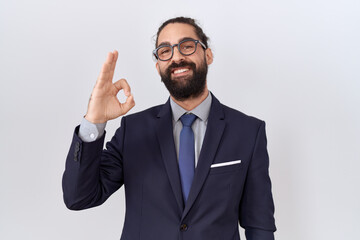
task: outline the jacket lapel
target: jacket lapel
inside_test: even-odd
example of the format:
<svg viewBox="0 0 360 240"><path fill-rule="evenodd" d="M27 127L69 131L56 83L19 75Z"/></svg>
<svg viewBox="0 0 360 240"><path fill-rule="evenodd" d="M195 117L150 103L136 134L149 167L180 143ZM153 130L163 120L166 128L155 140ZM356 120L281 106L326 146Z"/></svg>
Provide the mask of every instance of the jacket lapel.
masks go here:
<svg viewBox="0 0 360 240"><path fill-rule="evenodd" d="M223 109L219 101L212 94L212 102L209 115L206 131L203 142L202 147L195 172L194 178L182 217L182 221L184 219L194 203L205 181L218 148L225 127L224 114Z"/></svg>
<svg viewBox="0 0 360 240"><path fill-rule="evenodd" d="M182 194L180 178L178 165L173 134L172 117L172 113L170 103L169 99L161 109L157 117L156 131L160 146L162 156L170 183L177 202L179 207L180 211L183 212L184 206Z"/></svg>

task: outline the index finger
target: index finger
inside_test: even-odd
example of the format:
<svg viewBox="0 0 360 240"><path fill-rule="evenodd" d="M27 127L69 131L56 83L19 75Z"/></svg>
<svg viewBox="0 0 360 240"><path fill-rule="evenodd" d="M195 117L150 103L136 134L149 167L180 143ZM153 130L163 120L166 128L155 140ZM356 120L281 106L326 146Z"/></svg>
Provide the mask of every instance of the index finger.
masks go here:
<svg viewBox="0 0 360 240"><path fill-rule="evenodd" d="M131 90L130 86L125 79L121 79L119 80L118 81L114 83L114 85L117 89L119 92L122 88L124 91L125 96L127 96L127 97L131 94Z"/></svg>
<svg viewBox="0 0 360 240"><path fill-rule="evenodd" d="M112 80L112 79L116 63L117 59L117 51L114 51L114 54L113 52L109 52L100 72L99 79L98 77L99 82L113 81Z"/></svg>

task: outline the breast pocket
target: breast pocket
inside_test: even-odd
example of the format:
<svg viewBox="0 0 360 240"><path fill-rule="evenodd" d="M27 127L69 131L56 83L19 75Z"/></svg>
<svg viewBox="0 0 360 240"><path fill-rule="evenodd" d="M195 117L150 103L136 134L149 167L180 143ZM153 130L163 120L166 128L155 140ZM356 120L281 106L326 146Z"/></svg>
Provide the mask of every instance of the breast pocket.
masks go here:
<svg viewBox="0 0 360 240"><path fill-rule="evenodd" d="M236 160L232 161L228 161L226 162L216 163L212 164L210 170L209 174L213 174L228 173L235 172L241 169L241 160Z"/></svg>

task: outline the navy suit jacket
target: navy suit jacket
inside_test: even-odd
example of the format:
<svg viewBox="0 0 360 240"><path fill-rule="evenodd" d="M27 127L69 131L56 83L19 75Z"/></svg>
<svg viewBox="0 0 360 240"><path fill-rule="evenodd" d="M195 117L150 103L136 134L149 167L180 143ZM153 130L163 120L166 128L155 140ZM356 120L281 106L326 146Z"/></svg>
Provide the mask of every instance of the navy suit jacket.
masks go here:
<svg viewBox="0 0 360 240"><path fill-rule="evenodd" d="M76 128L67 158L63 181L64 200L67 207L73 210L80 210L100 205L113 193L123 185L125 189L126 203L126 211L121 240L240 240L238 222L244 229L248 240L274 240L273 232L276 230L273 216L274 208L271 190L271 184L268 172L269 162L266 144L265 126L264 122L223 105L213 96L206 132L188 199L185 205L183 201L180 178L174 141L170 102L141 112L122 117L121 126L103 151L104 136L94 142L88 143L82 141L78 136L78 127ZM241 160L240 164L211 168L212 164L227 162Z"/></svg>

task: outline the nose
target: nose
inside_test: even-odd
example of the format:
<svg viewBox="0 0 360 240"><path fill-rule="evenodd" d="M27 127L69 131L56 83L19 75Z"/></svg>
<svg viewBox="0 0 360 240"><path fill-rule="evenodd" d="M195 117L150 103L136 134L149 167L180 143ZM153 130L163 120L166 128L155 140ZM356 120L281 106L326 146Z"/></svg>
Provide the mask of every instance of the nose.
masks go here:
<svg viewBox="0 0 360 240"><path fill-rule="evenodd" d="M174 47L173 51L174 51L173 53L172 62L180 62L184 60L184 55L181 54L177 46L175 47Z"/></svg>

